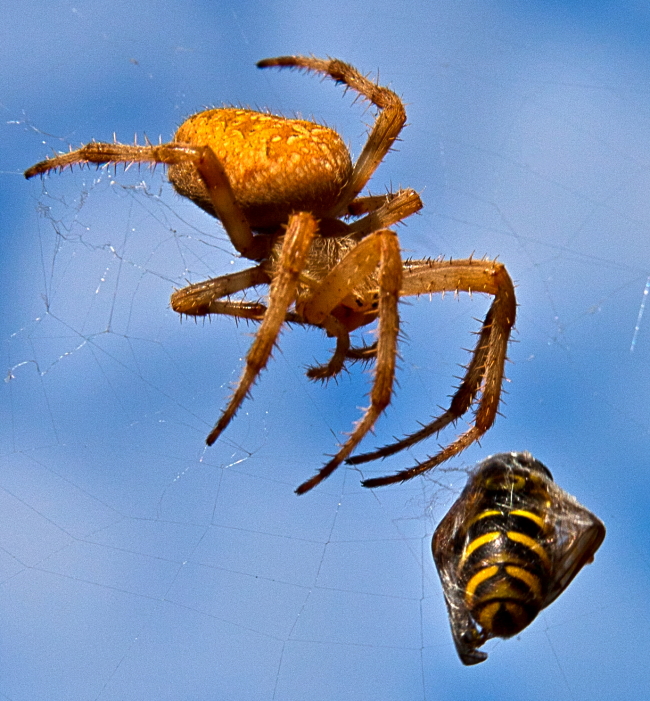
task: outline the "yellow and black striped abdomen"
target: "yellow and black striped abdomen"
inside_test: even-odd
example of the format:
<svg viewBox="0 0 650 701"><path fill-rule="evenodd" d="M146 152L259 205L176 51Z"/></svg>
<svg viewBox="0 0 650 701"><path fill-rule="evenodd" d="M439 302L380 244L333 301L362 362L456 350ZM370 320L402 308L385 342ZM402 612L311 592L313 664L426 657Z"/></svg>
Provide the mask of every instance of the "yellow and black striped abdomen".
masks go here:
<svg viewBox="0 0 650 701"><path fill-rule="evenodd" d="M543 546L544 520L532 511L521 509L509 511L502 509L487 509L477 515L467 530L465 544L459 563L458 580L463 588L465 604L476 622L491 636L508 637L516 634L529 625L542 608L547 594L547 584L551 567L549 556Z"/></svg>
<svg viewBox="0 0 650 701"><path fill-rule="evenodd" d="M495 454L477 465L462 493L438 526L432 538L432 553L442 584L452 632L458 654L464 665L475 665L487 659L487 654L479 649L491 638L515 636L563 592L582 567L590 562L605 536L605 528L600 520L555 484L548 468L526 451Z"/></svg>

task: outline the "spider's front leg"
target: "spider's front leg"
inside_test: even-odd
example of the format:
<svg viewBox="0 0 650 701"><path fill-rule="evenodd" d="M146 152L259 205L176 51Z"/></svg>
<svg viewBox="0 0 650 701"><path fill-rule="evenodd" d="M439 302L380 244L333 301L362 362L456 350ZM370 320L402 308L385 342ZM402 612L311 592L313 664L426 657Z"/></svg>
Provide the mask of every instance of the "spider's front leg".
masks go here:
<svg viewBox="0 0 650 701"><path fill-rule="evenodd" d="M309 300L302 305L301 312L309 323L320 325L362 279L367 279L378 268L378 283L379 289L378 312L379 321L376 351L376 364L373 383L370 395L370 404L337 454L314 476L296 489L296 494L302 494L310 490L331 474L354 449L372 427L391 400L395 369L399 328L398 302L402 276L402 263L397 235L391 230L381 230L366 237L341 260L315 288Z"/></svg>
<svg viewBox="0 0 650 701"><path fill-rule="evenodd" d="M258 375L267 363L290 305L294 302L299 277L304 268L310 246L317 229L317 222L311 214L304 212L291 215L283 240L276 273L270 287L268 306L254 340L247 354L245 368L237 387L219 420L206 439L207 445L212 445L231 421Z"/></svg>
<svg viewBox="0 0 650 701"><path fill-rule="evenodd" d="M452 443L434 456L413 467L389 476L364 480L363 485L371 488L405 481L437 466L460 452L479 439L493 425L498 411L509 337L515 321L516 301L514 286L505 266L496 262L468 259L452 261L410 261L405 264L406 270L401 294L405 296L450 291L482 292L493 295L494 300L486 317L465 375L447 411L417 432L375 451L355 456L347 460L347 464L359 464L394 454L438 432L464 415L480 396L472 425Z"/></svg>

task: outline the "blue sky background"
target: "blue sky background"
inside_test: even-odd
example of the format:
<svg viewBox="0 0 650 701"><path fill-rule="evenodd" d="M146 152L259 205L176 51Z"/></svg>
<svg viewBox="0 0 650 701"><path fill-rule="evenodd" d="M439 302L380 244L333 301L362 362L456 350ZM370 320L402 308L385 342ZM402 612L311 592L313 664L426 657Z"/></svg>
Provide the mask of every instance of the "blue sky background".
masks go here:
<svg viewBox="0 0 650 701"><path fill-rule="evenodd" d="M27 2L3 5L0 110L3 313L0 320L4 373L0 406L0 700L17 701L180 699L292 700L609 699L642 698L649 688L650 309L634 335L650 265L650 6L640 2L316 2ZM404 185L421 191L426 209L400 230L405 256L499 256L516 281L520 306L502 418L482 441L436 474L374 493L359 487L360 472L343 468L313 492L298 499L292 489L316 470L360 413L370 377L359 369L322 389L304 378L304 365L326 358L331 342L316 332L292 328L234 423L216 446L204 451L203 442L241 369L251 330L228 319L181 323L167 303L174 287L244 267L216 222L174 194L161 171L74 171L27 183L21 171L50 153L93 140L169 139L185 116L210 105L241 104L315 118L339 129L357 156L373 116L332 83L292 72L258 71L257 59L291 53L339 56L394 88L408 104L409 126L370 184L374 193ZM601 517L609 531L601 551L561 597L515 640L488 643L489 661L466 669L457 660L429 547L433 529L464 483L464 470L489 453L527 449L550 467L558 482ZM445 402L489 300L447 297L401 305L405 332L397 393L366 449L412 429ZM365 477L408 466L437 449L434 441L363 472Z"/></svg>

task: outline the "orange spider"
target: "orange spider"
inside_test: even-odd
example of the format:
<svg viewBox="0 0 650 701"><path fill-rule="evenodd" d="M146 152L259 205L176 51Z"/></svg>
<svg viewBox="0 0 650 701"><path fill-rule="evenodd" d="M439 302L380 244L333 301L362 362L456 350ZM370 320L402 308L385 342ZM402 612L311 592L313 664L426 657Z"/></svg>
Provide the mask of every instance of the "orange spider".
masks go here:
<svg viewBox="0 0 650 701"><path fill-rule="evenodd" d="M169 166L168 175L175 190L221 221L237 252L257 264L243 271L194 284L175 292L170 300L174 311L189 315L223 314L262 322L247 355L243 375L207 442L211 446L231 421L261 370L265 367L283 323L292 322L320 328L336 340L336 349L327 363L307 369L309 379L325 380L339 374L347 361L375 359L376 364L368 408L338 451L315 476L296 488L299 494L309 491L343 463L357 464L391 455L440 431L476 405L473 424L450 445L420 464L390 476L365 480L363 486L372 487L408 480L451 458L482 436L493 424L498 408L509 336L515 320L516 301L512 282L503 264L484 260L402 260L397 235L390 228L423 207L417 192L407 189L379 196L358 196L403 129L407 113L395 92L372 82L344 61L291 56L260 60L258 67L292 67L323 74L348 87L380 110L359 159L353 164L348 150L338 133L320 124L239 108L211 109L191 116L181 125L171 143L144 146L94 142L36 164L25 172L26 178L76 164L159 163ZM464 377L446 412L415 433L376 451L348 458L392 399L399 328L398 302L401 297L447 291L483 292L494 296ZM378 319L378 339L372 346L351 348L349 333ZM230 295L261 285L270 286L266 303L230 299Z"/></svg>

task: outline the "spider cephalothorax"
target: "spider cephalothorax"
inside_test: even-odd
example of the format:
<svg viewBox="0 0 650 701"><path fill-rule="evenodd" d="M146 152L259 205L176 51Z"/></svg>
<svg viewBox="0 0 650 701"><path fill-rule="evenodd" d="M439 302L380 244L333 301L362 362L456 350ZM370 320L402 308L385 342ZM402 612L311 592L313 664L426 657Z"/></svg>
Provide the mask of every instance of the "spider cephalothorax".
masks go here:
<svg viewBox="0 0 650 701"><path fill-rule="evenodd" d="M246 270L191 285L172 294L172 306L178 313L197 316L221 314L262 322L247 356L243 375L207 441L211 446L230 422L261 370L265 367L283 323L291 322L318 327L337 340L335 350L328 363L308 369L308 377L323 380L339 374L347 361L376 359L370 405L334 457L314 476L295 491L305 493L334 471L345 460L352 465L388 456L442 430L476 405L474 422L462 435L432 458L392 476L366 480L363 484L370 487L406 480L443 462L470 445L491 427L497 414L509 336L515 319L516 304L513 285L503 264L484 260L402 260L397 235L389 228L422 208L418 194L410 188L379 196L358 196L403 129L406 118L404 106L394 91L373 83L344 61L291 56L262 60L257 66L296 67L329 76L369 101L380 110L359 158L354 164L344 143L336 131L316 123L239 108L217 108L193 115L181 125L171 143L144 146L93 142L30 167L25 174L27 178L75 164L149 162L169 165L169 178L177 191L220 220L238 253L258 264ZM399 327L398 302L401 297L447 291L483 292L494 296L466 373L447 411L417 432L379 450L348 458L371 428L392 398ZM378 340L370 347L351 348L349 333L378 319ZM232 299L231 295L259 285L270 286L266 303Z"/></svg>

